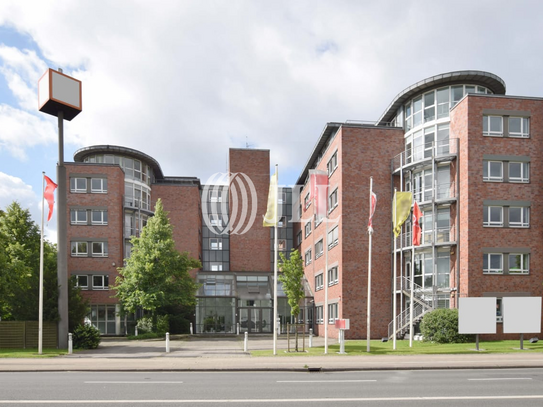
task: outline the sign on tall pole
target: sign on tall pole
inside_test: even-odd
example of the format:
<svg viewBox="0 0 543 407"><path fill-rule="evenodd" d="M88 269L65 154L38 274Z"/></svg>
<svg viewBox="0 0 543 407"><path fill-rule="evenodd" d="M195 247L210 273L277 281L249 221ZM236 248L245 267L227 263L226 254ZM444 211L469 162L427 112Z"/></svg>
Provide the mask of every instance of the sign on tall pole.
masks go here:
<svg viewBox="0 0 543 407"><path fill-rule="evenodd" d="M82 111L82 102L81 81L64 74L60 68L57 72L49 68L40 79L38 85L38 97L39 111L58 117L58 151L59 155L57 167L58 199L57 234L57 273L59 288L58 307L60 319L58 326L58 345L60 349L68 348L68 298L67 245L66 174L66 168L64 164L64 137L63 124L64 120L70 121Z"/></svg>

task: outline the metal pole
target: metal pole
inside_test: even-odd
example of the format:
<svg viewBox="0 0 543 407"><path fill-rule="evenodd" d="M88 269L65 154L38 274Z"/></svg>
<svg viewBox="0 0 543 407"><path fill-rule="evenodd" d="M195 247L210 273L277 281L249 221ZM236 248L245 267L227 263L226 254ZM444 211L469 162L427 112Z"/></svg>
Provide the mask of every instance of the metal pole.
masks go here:
<svg viewBox="0 0 543 407"><path fill-rule="evenodd" d="M278 314L277 294L278 284L278 262L277 258L278 254L278 195L278 187L276 184L276 188L275 195L276 193L275 206L275 210L274 243L274 298L273 303L274 307L273 311L274 313L273 320L277 322ZM273 342L273 354L276 355L277 353L277 329L274 329ZM278 165L276 164L275 172L276 182L278 185Z"/></svg>
<svg viewBox="0 0 543 407"><path fill-rule="evenodd" d="M64 114L61 110L58 114L59 156L57 171L57 176L58 192L57 197L58 203L57 226L57 240L58 244L57 253L57 274L59 289L58 304L58 308L60 319L58 323L58 345L60 349L66 349L68 336L68 290L67 286L68 282L67 261L67 245L66 202L67 198L66 175L66 167L64 166L63 127Z"/></svg>
<svg viewBox="0 0 543 407"><path fill-rule="evenodd" d="M39 311L38 344L38 353L42 354L43 327L43 279L44 257L44 207L45 203L44 202L45 172L42 172L42 199L41 222L41 229L40 252L39 291Z"/></svg>
<svg viewBox="0 0 543 407"><path fill-rule="evenodd" d="M393 254L393 263L394 267L393 278L393 350L396 350L396 311L397 307L396 292L397 288L396 273L397 268L396 249L397 244L396 241L396 236L393 232L394 245ZM393 211L393 228L396 224L396 193L398 189L394 188Z"/></svg>
<svg viewBox="0 0 543 407"><path fill-rule="evenodd" d="M372 261L372 238L373 230L369 229L369 245L368 268L368 283L367 306L367 352L370 352L371 324L371 283ZM370 177L370 191L369 200L370 218L372 215L372 197L373 179L374 178Z"/></svg>
<svg viewBox="0 0 543 407"><path fill-rule="evenodd" d="M327 215L325 220L326 226L326 232L324 238L325 261L324 280L324 311L323 309L325 327L324 328L324 354L328 354L328 326L329 320L328 322L329 317L328 306L328 220L329 220Z"/></svg>

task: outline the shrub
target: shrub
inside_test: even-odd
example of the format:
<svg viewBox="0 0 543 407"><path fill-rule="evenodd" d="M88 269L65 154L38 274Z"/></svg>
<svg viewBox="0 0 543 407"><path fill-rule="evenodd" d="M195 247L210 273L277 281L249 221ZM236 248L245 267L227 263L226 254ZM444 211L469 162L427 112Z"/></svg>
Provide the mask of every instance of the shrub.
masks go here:
<svg viewBox="0 0 543 407"><path fill-rule="evenodd" d="M424 341L431 341L441 343L462 343L469 342L473 340L471 335L458 334L458 309L437 309L426 314L422 320L420 326Z"/></svg>
<svg viewBox="0 0 543 407"><path fill-rule="evenodd" d="M141 333L149 333L153 332L153 325L152 318L148 317L143 317L138 320L136 325L138 329L138 334Z"/></svg>
<svg viewBox="0 0 543 407"><path fill-rule="evenodd" d="M99 345L101 340L100 333L98 329L91 325L83 325L79 324L75 329L72 336L73 344L74 349L96 349Z"/></svg>
<svg viewBox="0 0 543 407"><path fill-rule="evenodd" d="M168 332L169 332L169 316L167 315L160 315L162 316L157 316L156 327L155 331L158 335L163 336Z"/></svg>

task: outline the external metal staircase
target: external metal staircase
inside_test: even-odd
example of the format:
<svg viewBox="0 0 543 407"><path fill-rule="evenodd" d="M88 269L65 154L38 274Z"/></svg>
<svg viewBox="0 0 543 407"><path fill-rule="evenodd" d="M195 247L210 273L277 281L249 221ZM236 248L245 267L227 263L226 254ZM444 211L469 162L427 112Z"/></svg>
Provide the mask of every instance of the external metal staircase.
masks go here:
<svg viewBox="0 0 543 407"><path fill-rule="evenodd" d="M434 310L431 292L426 291L420 286L414 283L406 277L399 277L398 279L400 283L399 286L404 295L411 298L411 284L413 284L413 296L410 307L407 308L402 312L396 316L396 332L394 332L394 320L389 323L388 328L388 336L389 340L393 339L394 335L398 338L402 338L409 331L411 312L411 307L413 307L413 324L419 322L425 314L433 310Z"/></svg>

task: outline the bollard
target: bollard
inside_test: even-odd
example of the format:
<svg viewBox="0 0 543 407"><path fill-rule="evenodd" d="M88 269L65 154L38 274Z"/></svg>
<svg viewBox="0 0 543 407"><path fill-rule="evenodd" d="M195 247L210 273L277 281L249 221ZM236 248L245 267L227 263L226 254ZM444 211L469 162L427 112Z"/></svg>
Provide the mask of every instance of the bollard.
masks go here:
<svg viewBox="0 0 543 407"><path fill-rule="evenodd" d="M68 354L72 354L73 352L73 342L72 333L69 333L68 336Z"/></svg>
<svg viewBox="0 0 543 407"><path fill-rule="evenodd" d="M340 334L339 332L340 340L340 354L345 354L345 331L344 329L340 329Z"/></svg>
<svg viewBox="0 0 543 407"><path fill-rule="evenodd" d="M313 330L312 328L309 328L309 348L312 348L312 344Z"/></svg>
<svg viewBox="0 0 543 407"><path fill-rule="evenodd" d="M239 321L236 325L237 333L238 336L240 333L240 326Z"/></svg>
<svg viewBox="0 0 543 407"><path fill-rule="evenodd" d="M138 336L138 329L136 325L135 330L135 336Z"/></svg>
<svg viewBox="0 0 543 407"><path fill-rule="evenodd" d="M244 352L247 352L248 348L248 332L245 332L244 337Z"/></svg>
<svg viewBox="0 0 543 407"><path fill-rule="evenodd" d="M169 333L166 333L166 353L170 353L170 338Z"/></svg>
<svg viewBox="0 0 543 407"><path fill-rule="evenodd" d="M190 335L193 335L193 324L194 323L190 322Z"/></svg>

